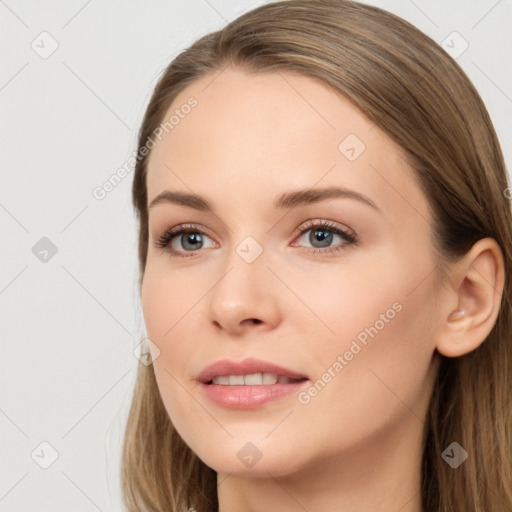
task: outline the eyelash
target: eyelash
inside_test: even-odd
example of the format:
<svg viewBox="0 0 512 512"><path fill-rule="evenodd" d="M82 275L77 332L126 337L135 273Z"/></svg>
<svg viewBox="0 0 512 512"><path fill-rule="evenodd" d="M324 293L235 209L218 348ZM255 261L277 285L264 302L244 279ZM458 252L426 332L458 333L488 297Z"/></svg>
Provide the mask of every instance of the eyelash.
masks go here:
<svg viewBox="0 0 512 512"><path fill-rule="evenodd" d="M301 229L296 234L296 238L313 229L328 231L345 239L345 243L326 249L313 248L310 252L315 253L335 253L345 250L347 245L357 245L359 241L357 236L353 231L345 230L337 227L329 221L309 221L308 224ZM201 250L184 252L169 247L169 243L176 237L183 234L200 233L201 235L205 234L196 224L184 224L168 230L154 241L154 246L159 249L166 249L172 257L187 257L194 256Z"/></svg>

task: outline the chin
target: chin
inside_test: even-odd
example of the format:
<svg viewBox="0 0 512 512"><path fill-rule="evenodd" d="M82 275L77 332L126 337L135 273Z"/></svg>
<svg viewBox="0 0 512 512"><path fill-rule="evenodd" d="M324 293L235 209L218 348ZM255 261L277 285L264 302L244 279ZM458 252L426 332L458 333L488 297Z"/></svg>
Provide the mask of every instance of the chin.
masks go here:
<svg viewBox="0 0 512 512"><path fill-rule="evenodd" d="M297 458L297 450L288 445L283 448L283 443L270 443L245 441L240 441L235 438L222 444L218 444L214 451L211 445L205 446L203 451L200 447L191 448L204 463L218 473L227 474L231 476L249 476L259 478L273 476L283 476L299 470L301 463Z"/></svg>

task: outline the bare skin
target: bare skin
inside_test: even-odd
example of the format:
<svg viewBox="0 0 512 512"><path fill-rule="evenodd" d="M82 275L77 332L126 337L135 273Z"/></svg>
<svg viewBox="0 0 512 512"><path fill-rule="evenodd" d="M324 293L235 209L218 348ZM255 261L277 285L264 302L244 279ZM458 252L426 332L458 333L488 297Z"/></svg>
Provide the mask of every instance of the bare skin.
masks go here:
<svg viewBox="0 0 512 512"><path fill-rule="evenodd" d="M442 287L434 281L435 263L431 240L431 211L427 200L413 179L413 171L400 148L350 103L311 78L289 73L253 74L230 68L215 77L209 75L188 86L173 102L170 113L193 96L199 103L153 148L148 165L148 203L165 190L199 194L212 203L215 213L163 202L149 209L149 249L142 289L142 304L148 336L161 351L153 366L166 409L178 432L195 453L217 472L220 512L304 512L422 512L420 494L423 428L440 358L439 353L453 357L472 351L484 340L496 320L503 281L503 263L499 248L492 239L481 240L453 267L452 280ZM196 376L208 365L220 359L242 360L251 356L287 367L310 378L301 395L294 393L249 410L229 410L207 399ZM343 187L365 195L377 208L353 198L338 197L276 211L273 201L288 191ZM153 243L170 228L193 222L203 237L195 250L185 245L188 237L177 235L165 250ZM236 455L250 441L261 458L250 468ZM262 253L250 264L241 256L240 247L254 252L260 246ZM328 229L333 226L357 236L356 244ZM312 236L319 229L333 235L329 245ZM462 307L468 312L461 320L450 320L451 313ZM329 221L329 227L315 228L312 221ZM325 385L312 391L319 378ZM171 255L170 247L187 257ZM301 236L298 229L311 228Z"/></svg>

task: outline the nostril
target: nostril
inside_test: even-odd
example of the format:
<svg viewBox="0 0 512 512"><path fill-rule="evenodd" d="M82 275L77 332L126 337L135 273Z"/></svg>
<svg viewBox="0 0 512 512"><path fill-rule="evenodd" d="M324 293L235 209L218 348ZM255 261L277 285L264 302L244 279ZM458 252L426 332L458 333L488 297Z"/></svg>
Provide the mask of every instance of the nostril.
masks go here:
<svg viewBox="0 0 512 512"><path fill-rule="evenodd" d="M242 323L251 323L257 325L255 324L259 324L263 323L262 320L254 318L249 318L251 319L247 319Z"/></svg>

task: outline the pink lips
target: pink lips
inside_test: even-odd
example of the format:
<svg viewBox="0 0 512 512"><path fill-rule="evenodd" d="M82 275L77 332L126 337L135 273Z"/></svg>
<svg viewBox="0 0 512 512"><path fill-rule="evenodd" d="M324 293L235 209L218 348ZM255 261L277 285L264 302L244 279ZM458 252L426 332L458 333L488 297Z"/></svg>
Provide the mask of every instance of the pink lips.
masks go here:
<svg viewBox="0 0 512 512"><path fill-rule="evenodd" d="M248 358L240 362L221 360L205 368L197 378L206 397L222 407L234 409L248 409L258 407L271 400L276 399L297 391L308 382L308 377L283 367L264 361L252 358ZM210 383L214 376L245 375L253 373L271 373L297 380L297 382L285 383L279 383L268 385L219 385Z"/></svg>

